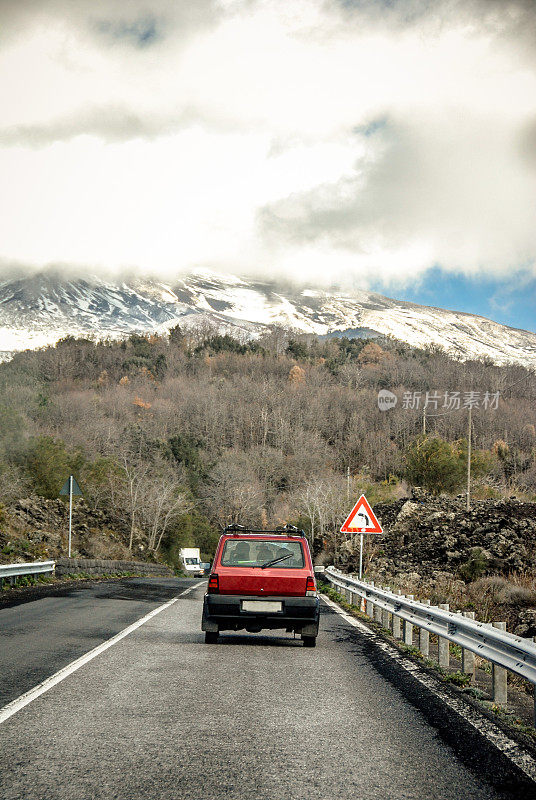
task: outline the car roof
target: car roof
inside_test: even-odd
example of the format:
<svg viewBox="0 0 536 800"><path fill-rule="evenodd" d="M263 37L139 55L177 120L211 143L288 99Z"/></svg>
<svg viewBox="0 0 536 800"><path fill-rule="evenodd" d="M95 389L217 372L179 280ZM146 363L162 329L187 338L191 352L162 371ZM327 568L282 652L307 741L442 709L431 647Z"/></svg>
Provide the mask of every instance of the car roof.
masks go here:
<svg viewBox="0 0 536 800"><path fill-rule="evenodd" d="M287 525L273 529L266 529L250 528L235 523L226 526L223 532L223 536L231 536L239 538L244 537L251 538L260 537L281 537L287 540L294 538L305 538L305 532L292 525Z"/></svg>

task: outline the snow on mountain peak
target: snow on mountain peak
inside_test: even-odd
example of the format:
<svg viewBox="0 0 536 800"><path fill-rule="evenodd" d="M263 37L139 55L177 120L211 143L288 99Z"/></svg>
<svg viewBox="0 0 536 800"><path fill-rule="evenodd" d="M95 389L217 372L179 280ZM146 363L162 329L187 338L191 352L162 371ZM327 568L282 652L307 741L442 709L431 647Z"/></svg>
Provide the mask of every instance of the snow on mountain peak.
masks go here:
<svg viewBox="0 0 536 800"><path fill-rule="evenodd" d="M0 358L18 350L51 344L68 335L91 335L97 338L125 336L132 332L164 331L177 324L188 326L202 319L210 319L223 330L255 336L274 324L289 327L299 332L323 335L337 331L351 335L370 332L388 335L419 347L435 342L460 359L486 357L499 364L513 362L536 368L536 334L504 326L480 316L395 300L370 291L358 290L352 293L320 290L312 287L298 289L266 281L223 275L203 268L164 283L154 279L103 280L92 276L81 279L63 278L56 273L41 273L0 283Z"/></svg>

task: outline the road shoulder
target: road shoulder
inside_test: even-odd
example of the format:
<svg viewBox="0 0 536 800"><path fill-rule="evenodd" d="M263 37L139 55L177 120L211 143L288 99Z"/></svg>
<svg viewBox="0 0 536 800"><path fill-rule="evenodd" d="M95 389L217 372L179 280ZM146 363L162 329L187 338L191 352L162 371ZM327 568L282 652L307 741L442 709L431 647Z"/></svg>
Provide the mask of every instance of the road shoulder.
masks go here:
<svg viewBox="0 0 536 800"><path fill-rule="evenodd" d="M404 653L383 635L368 624L368 619L331 599L326 595L321 595L324 602L348 623L366 643L367 656L382 675L397 687L408 700L420 710L438 731L442 738L476 774L485 776L489 783L501 791L513 793L516 797L536 798L536 761L534 750L513 737L480 709L452 687L442 682L437 675Z"/></svg>

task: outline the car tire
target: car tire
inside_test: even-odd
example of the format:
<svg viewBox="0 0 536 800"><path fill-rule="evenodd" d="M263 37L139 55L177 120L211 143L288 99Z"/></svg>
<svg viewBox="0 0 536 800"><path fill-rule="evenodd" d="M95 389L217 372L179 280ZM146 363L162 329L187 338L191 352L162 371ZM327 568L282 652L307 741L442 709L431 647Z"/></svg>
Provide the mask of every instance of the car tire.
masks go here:
<svg viewBox="0 0 536 800"><path fill-rule="evenodd" d="M205 643L208 644L216 644L218 640L218 632L206 631L205 634Z"/></svg>
<svg viewBox="0 0 536 800"><path fill-rule="evenodd" d="M312 636L303 636L302 638L304 647L315 647L316 645L316 637Z"/></svg>

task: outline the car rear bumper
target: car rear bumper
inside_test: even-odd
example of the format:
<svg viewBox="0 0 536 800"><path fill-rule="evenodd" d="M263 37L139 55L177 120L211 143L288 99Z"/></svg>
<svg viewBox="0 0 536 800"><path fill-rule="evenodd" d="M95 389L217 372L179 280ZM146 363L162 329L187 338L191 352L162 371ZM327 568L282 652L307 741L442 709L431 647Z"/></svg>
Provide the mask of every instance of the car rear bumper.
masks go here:
<svg viewBox="0 0 536 800"><path fill-rule="evenodd" d="M263 629L289 629L307 636L314 636L318 635L319 613L319 599L315 596L303 596L299 597L283 596L270 596L266 597L216 594L206 594L204 598L202 625L202 630L212 632L227 630L240 630L244 629L256 632ZM244 611L242 607L244 601L252 601L275 602L281 603L281 611Z"/></svg>

